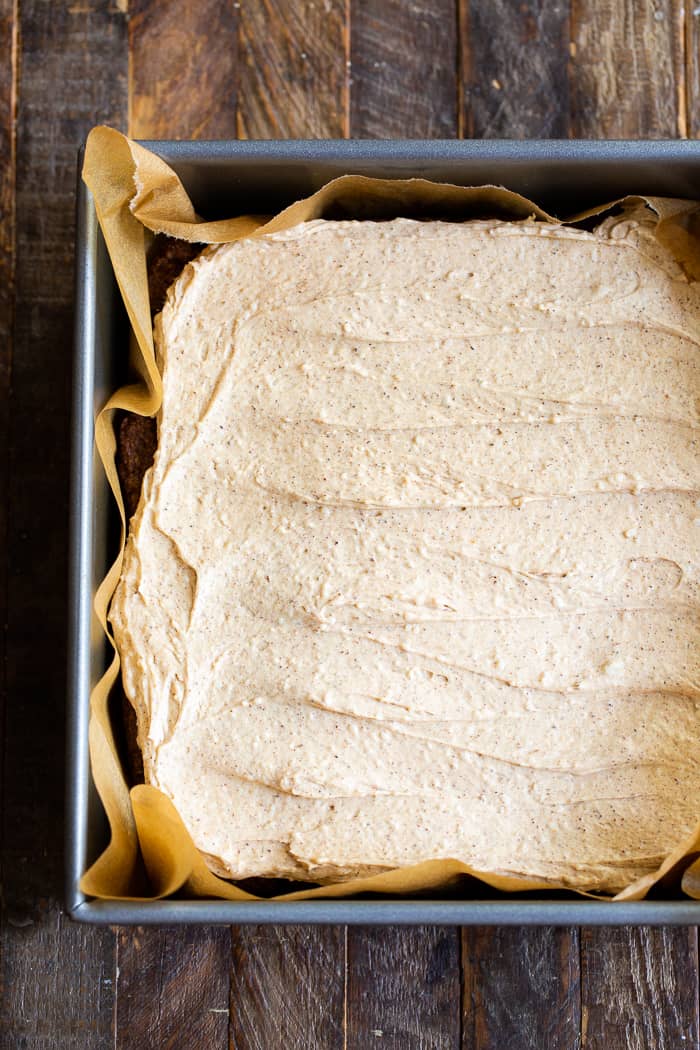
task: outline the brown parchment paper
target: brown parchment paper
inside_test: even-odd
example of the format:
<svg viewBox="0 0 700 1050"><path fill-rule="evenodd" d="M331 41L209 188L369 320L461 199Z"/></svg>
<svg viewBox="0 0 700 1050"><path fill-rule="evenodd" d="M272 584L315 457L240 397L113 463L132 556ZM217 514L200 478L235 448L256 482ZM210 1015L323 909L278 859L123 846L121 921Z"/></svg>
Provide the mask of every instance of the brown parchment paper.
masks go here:
<svg viewBox="0 0 700 1050"><path fill-rule="evenodd" d="M401 215L461 220L482 216L521 219L531 216L546 222L559 221L522 196L497 186L467 188L421 180L384 180L349 174L330 182L310 197L296 202L272 218L245 215L206 222L198 217L178 177L160 158L112 129L97 126L88 137L82 177L93 195L98 218L133 331L129 356L138 380L114 392L95 420L96 446L122 519L120 552L95 596L95 612L115 652L110 667L92 691L89 732L92 773L110 825L111 843L81 879L82 892L98 898L143 900L177 896L188 898L256 899L253 894L213 874L194 845L171 801L153 786L141 785L128 789L117 752L108 703L111 690L119 674L119 660L107 620L109 602L119 578L126 532L126 516L115 465L116 442L112 416L118 408L150 416L157 414L161 400L161 381L155 359L147 281L146 248L152 231L196 243L222 243L277 231L317 217L386 218ZM446 888L468 875L504 892L569 888L555 882L478 871L457 860L435 860L365 878L284 894L284 900L348 897L358 893L405 895ZM631 197L582 213L568 221L581 221L618 205L644 200L658 216L656 236L675 253L689 277L700 281L700 204L690 201ZM624 888L613 900L641 900L656 883L700 900L700 822L689 838L679 844L657 871Z"/></svg>

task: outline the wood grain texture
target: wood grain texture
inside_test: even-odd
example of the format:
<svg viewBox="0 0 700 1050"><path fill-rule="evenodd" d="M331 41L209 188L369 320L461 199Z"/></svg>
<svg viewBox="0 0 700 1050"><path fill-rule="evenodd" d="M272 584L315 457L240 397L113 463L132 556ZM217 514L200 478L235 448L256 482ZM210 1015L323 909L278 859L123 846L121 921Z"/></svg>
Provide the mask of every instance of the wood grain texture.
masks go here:
<svg viewBox="0 0 700 1050"><path fill-rule="evenodd" d="M63 916L55 902L42 897L41 880L29 876L27 893L32 895L32 905L21 912L14 903L12 912L4 917L3 958L0 980L0 1046L1 1050L54 1050L112 1050L114 1043L112 1020L114 1007L114 965L113 934L108 930L97 930L73 924ZM26 875L29 866L25 864L21 866Z"/></svg>
<svg viewBox="0 0 700 1050"><path fill-rule="evenodd" d="M344 1050L344 999L345 927L249 926L232 928L231 1015L231 1050Z"/></svg>
<svg viewBox="0 0 700 1050"><path fill-rule="evenodd" d="M451 138L457 134L457 96L455 72L457 65L457 8L454 0L363 0L352 0L350 7L351 42L350 119L350 135L357 138Z"/></svg>
<svg viewBox="0 0 700 1050"><path fill-rule="evenodd" d="M132 135L143 138L217 139L235 137L238 81L238 22L239 4L217 0L170 0L166 3L149 0L129 0L129 128Z"/></svg>
<svg viewBox="0 0 700 1050"><path fill-rule="evenodd" d="M126 17L106 0L81 0L71 5L51 5L39 0L23 0L20 10L17 152L15 324L8 442L10 462L8 556L7 691L3 746L2 880L4 911L0 939L2 1002L0 1009L0 1042L3 1047L47 1048L53 1046L84 1050L113 1046L114 935L108 930L80 927L64 920L59 902L62 897L67 498L72 330L74 197L77 149L91 125L100 119L123 126L126 108Z"/></svg>
<svg viewBox="0 0 700 1050"><path fill-rule="evenodd" d="M105 930L69 924L57 904L61 891L66 510L75 149L89 126L99 120L126 126L128 61L131 65L131 131L155 137L453 135L524 136L700 135L700 68L697 5L673 0L406 0L201 0L130 0L128 41L125 0L71 0L67 5L21 0L21 59L0 69L0 449L0 550L10 553L4 692L10 692L1 757L3 917L0 932L0 1050L83 1050L144 1047L316 1050L458 1047L480 1050L578 1049L596 1050L699 1050L697 932L693 930L585 930L582 935L583 987L579 988L579 943L576 931L399 929L279 928ZM18 0L0 0L0 47L11 56ZM16 237L14 233L13 84L20 69ZM10 409L9 342L15 345ZM6 487L2 471L8 456L12 480ZM3 544L3 510L12 518Z"/></svg>
<svg viewBox="0 0 700 1050"><path fill-rule="evenodd" d="M547 3L535 0L517 4L509 0L486 4L475 0L459 0L460 66L458 73L460 133L466 137L567 137L569 130L568 51L568 2ZM550 1047L574 1050L579 1040L579 965L577 935L572 930L495 930L487 928L463 930L462 953L464 988L462 1029L464 1050L493 1050Z"/></svg>
<svg viewBox="0 0 700 1050"><path fill-rule="evenodd" d="M459 933L455 928L427 927L348 927L347 960L347 1050L406 1050L459 1050L461 989Z"/></svg>
<svg viewBox="0 0 700 1050"><path fill-rule="evenodd" d="M685 24L684 28L685 36L685 106L687 118L687 135L691 138L700 138L700 3L690 1L685 6Z"/></svg>
<svg viewBox="0 0 700 1050"><path fill-rule="evenodd" d="M121 1050L142 1050L147 1047L177 1050L223 1050L229 1046L229 1005L230 930L226 927L174 927L170 928L138 928L118 931L117 958L116 1046Z"/></svg>
<svg viewBox="0 0 700 1050"><path fill-rule="evenodd" d="M481 0L460 0L461 69L460 74L460 132L466 138L536 138L567 137L569 129L568 104L568 0L495 0L486 4Z"/></svg>
<svg viewBox="0 0 700 1050"><path fill-rule="evenodd" d="M482 927L462 930L462 960L464 975L463 1050L569 1050L576 1050L579 1046L580 1000L578 934L576 930L563 928L506 928Z"/></svg>
<svg viewBox="0 0 700 1050"><path fill-rule="evenodd" d="M676 0L571 0L571 58L570 62L571 128L573 137L630 138L672 138L686 133L683 3Z"/></svg>
<svg viewBox="0 0 700 1050"><path fill-rule="evenodd" d="M1 403L5 409L9 388L14 302L15 221L15 159L16 147L15 124L16 82L18 72L16 47L17 41L17 14L14 0L0 0L0 54L7 58L0 65L0 393ZM1 411L0 419L7 420L6 411ZM4 515L5 505L4 501L0 513ZM0 543L0 551L5 549L4 544ZM6 475L0 472L0 479ZM4 441L2 447L7 448Z"/></svg>
<svg viewBox="0 0 700 1050"><path fill-rule="evenodd" d="M10 388L14 318L15 272L15 193L16 159L15 112L18 67L17 54L18 14L15 0L0 0L0 53L8 58L0 66L0 451L0 552L7 552L9 479L8 434ZM4 628L0 632L0 716L3 720L7 694L6 671L6 634ZM7 624L7 566L4 562L0 568L0 624ZM2 805L2 780L0 776L0 812Z"/></svg>
<svg viewBox="0 0 700 1050"><path fill-rule="evenodd" d="M698 936L696 928L613 928L604 929L582 929L581 937L582 1050L696 1050L699 1044L698 1013Z"/></svg>
<svg viewBox="0 0 700 1050"><path fill-rule="evenodd" d="M308 138L345 137L348 133L349 28L345 0L258 0L240 7L240 69L238 115L238 135L242 138Z"/></svg>
<svg viewBox="0 0 700 1050"><path fill-rule="evenodd" d="M205 0L201 3L179 0L166 4L148 0L131 0L129 30L129 133L137 137L186 139L235 137L238 78L238 29L240 4ZM156 1047L215 1050L229 1046L230 930L213 927L160 929L150 927L119 931L116 1018L117 1046L122 1050ZM131 457L129 440L120 442L120 474L130 514L134 511L139 497L142 477L156 438L151 421L128 416L122 420L122 430L135 431ZM197 249L156 241L152 249L149 289L153 309L160 309L168 286ZM140 757L131 752L128 762L133 775L139 771Z"/></svg>

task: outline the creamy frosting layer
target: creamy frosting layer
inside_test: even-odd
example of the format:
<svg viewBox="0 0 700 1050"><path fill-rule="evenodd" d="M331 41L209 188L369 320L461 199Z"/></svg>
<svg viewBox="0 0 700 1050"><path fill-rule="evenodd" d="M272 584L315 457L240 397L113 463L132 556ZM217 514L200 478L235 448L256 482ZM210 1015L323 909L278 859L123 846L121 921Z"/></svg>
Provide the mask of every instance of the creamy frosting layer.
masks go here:
<svg viewBox="0 0 700 1050"><path fill-rule="evenodd" d="M287 231L206 250L175 284L155 329L164 386L158 447L130 533L111 613L127 693L136 710L146 779L170 796L214 871L228 876L279 875L317 881L336 880L434 858L457 858L479 870L540 877L583 889L613 891L656 868L699 819L698 456L700 293L655 239L653 213L642 208L604 221L593 233L529 222L308 222Z"/></svg>

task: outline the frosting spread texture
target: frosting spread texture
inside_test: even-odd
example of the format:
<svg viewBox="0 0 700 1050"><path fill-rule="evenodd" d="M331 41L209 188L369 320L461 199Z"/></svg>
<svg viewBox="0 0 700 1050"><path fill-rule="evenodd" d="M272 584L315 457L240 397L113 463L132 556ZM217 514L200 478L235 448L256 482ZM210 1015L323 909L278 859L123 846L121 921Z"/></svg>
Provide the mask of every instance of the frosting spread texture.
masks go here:
<svg viewBox="0 0 700 1050"><path fill-rule="evenodd" d="M478 870L536 877L583 889L613 892L652 870L694 827L700 814L698 606L699 520L700 292L654 237L654 213L640 206L587 231L535 222L310 221L283 232L207 249L174 285L155 329L163 386L158 447L127 542L121 579L110 610L127 694L136 709L146 780L168 794L213 870L225 876L280 875L323 883L436 858L457 858Z"/></svg>

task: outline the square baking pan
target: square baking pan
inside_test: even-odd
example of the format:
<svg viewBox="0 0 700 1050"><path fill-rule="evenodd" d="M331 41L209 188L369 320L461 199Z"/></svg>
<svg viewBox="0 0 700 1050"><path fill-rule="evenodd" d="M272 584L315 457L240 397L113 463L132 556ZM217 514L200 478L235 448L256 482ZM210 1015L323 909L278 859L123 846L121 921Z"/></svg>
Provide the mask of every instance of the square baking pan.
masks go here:
<svg viewBox="0 0 700 1050"><path fill-rule="evenodd" d="M110 660L109 648L92 610L94 593L117 552L118 516L94 450L93 419L110 394L126 377L128 324L88 190L79 181L78 200L70 577L66 842L67 910L75 920L99 923L221 923L552 924L700 924L700 902L665 898L657 890L651 900L619 903L599 902L561 893L505 896L469 880L462 896L408 899L378 898L293 902L243 902L170 900L151 902L96 901L85 897L78 888L80 876L106 845L109 828L90 774L88 751L89 694ZM700 199L700 141L621 142L567 141L354 141L145 142L146 146L164 158L180 176L199 214L207 218L246 213L273 213L343 173L400 178L415 176L467 185L497 184L522 193L559 217L632 193Z"/></svg>

